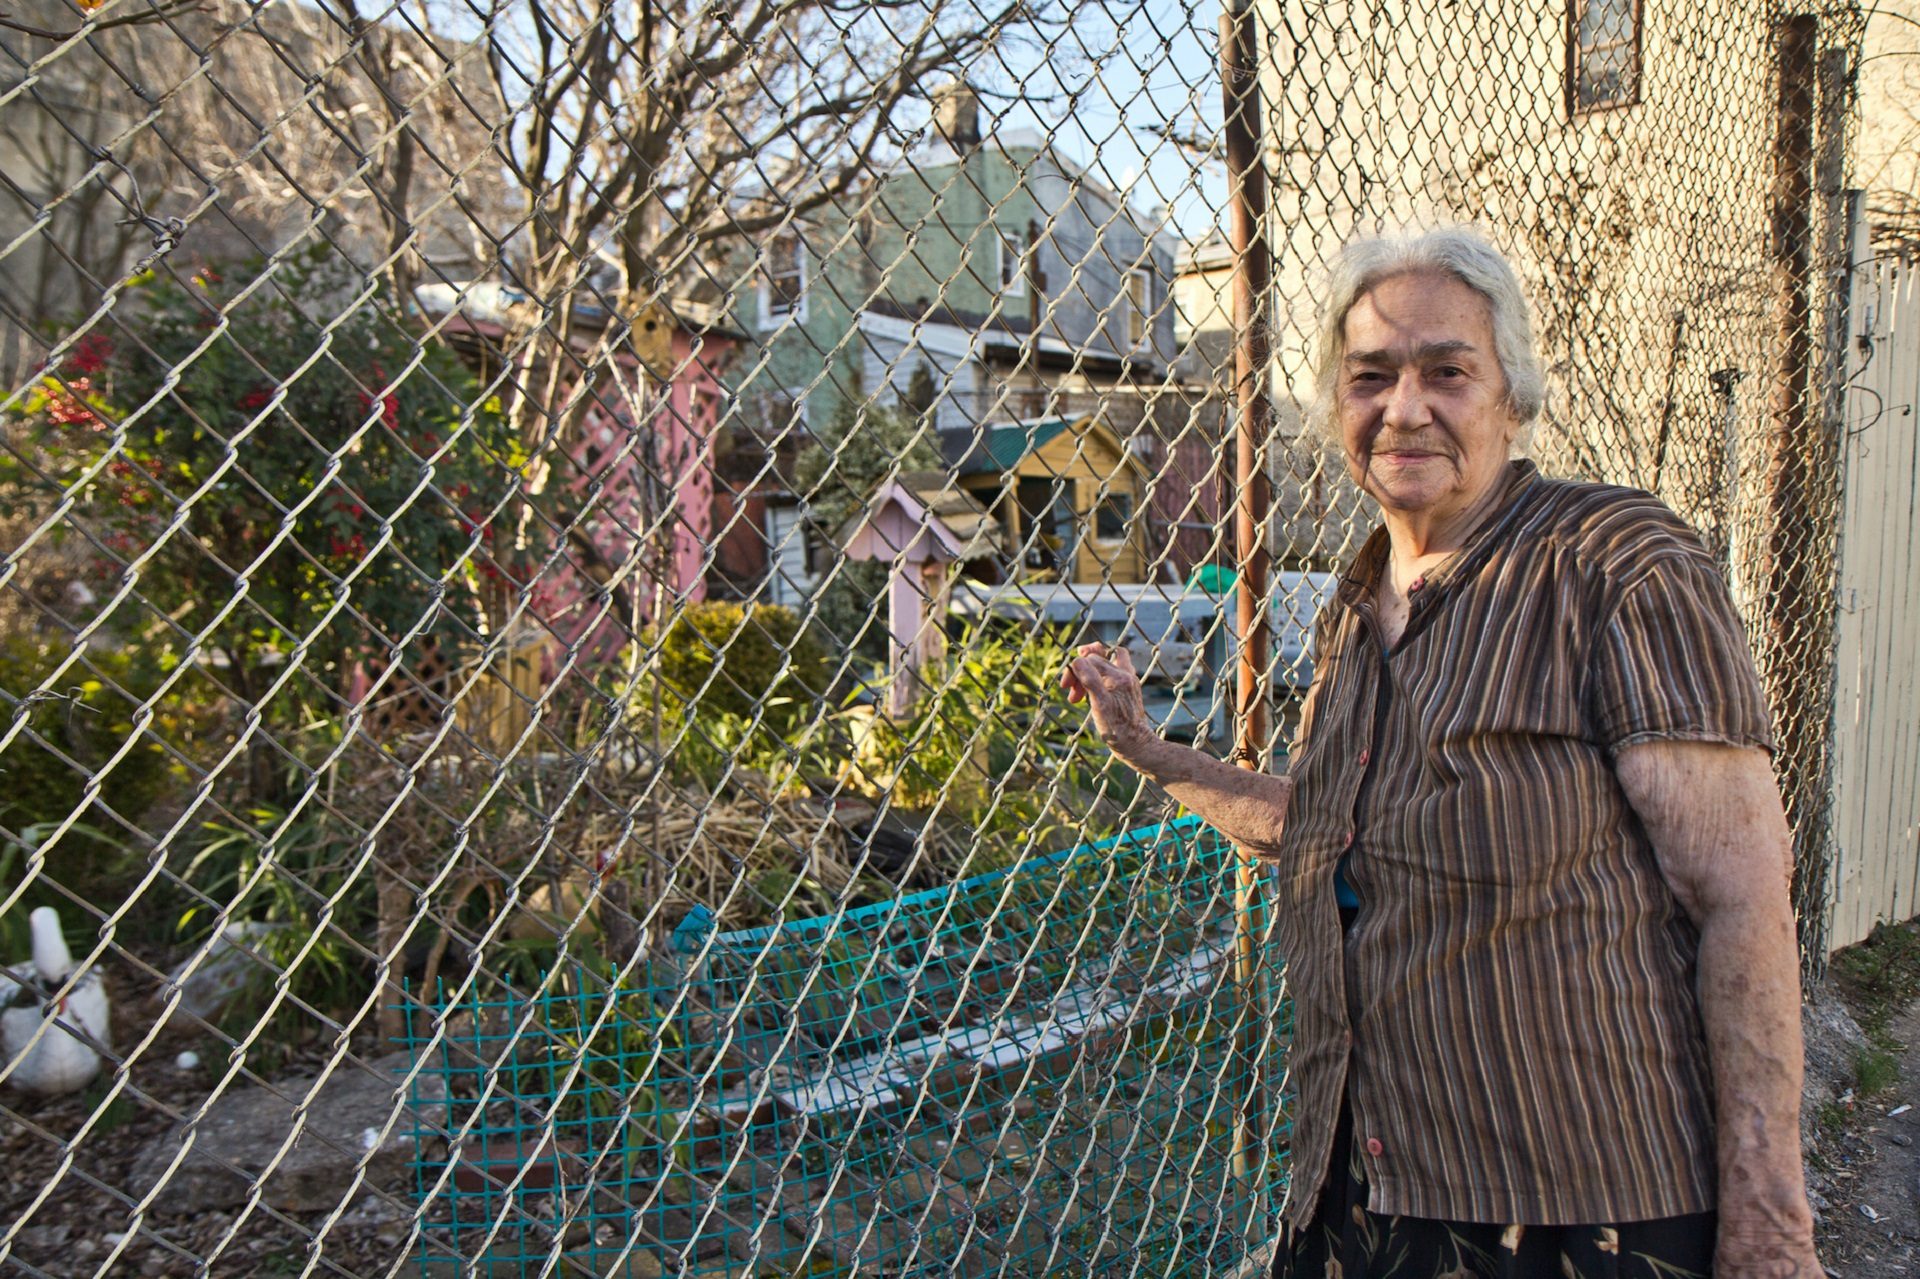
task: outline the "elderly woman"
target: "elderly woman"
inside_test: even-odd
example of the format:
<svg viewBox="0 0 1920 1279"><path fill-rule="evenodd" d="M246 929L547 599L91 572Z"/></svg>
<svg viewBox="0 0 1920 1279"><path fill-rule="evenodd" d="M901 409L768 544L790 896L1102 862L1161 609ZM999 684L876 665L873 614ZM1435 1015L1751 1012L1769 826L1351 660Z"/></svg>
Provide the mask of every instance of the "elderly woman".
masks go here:
<svg viewBox="0 0 1920 1279"><path fill-rule="evenodd" d="M1317 623L1316 670L1286 777L1252 774L1154 735L1126 654L1088 645L1062 679L1119 758L1275 868L1276 930L1294 996L1292 1185L1275 1275L1433 1279L1440 1276L1818 1276L1797 1137L1802 1053L1787 830L1770 766L1769 716L1729 593L1692 530L1650 494L1546 478L1515 456L1542 407L1543 387L1523 295L1512 267L1475 232L1456 229L1348 244L1332 270L1318 358L1320 410L1381 519Z"/></svg>

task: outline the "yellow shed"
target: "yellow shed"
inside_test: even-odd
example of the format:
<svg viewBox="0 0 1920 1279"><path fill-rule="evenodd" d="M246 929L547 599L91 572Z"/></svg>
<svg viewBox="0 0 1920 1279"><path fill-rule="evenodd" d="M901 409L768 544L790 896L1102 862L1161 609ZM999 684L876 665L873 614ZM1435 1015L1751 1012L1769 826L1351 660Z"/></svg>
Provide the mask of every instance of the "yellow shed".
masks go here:
<svg viewBox="0 0 1920 1279"><path fill-rule="evenodd" d="M966 447L951 459L958 484L994 513L1009 551L1008 568L1019 577L1089 583L1131 584L1145 581L1149 563L1143 507L1150 475L1114 431L1092 414L1078 419L1053 418L986 426L961 442Z"/></svg>

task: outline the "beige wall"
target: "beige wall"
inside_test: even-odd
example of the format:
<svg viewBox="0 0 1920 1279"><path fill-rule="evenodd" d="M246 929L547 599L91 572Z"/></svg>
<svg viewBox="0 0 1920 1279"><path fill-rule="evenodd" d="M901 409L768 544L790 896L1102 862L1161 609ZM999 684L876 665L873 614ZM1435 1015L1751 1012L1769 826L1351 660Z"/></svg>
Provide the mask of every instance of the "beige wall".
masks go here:
<svg viewBox="0 0 1920 1279"><path fill-rule="evenodd" d="M1885 248L1920 249L1920 0L1879 0L1868 15L1860 76L1860 120L1857 138L1856 185L1866 192L1868 213L1876 243Z"/></svg>
<svg viewBox="0 0 1920 1279"><path fill-rule="evenodd" d="M1764 385L1770 338L1767 192L1773 136L1771 15L1758 0L1645 3L1640 104L1570 119L1566 99L1564 0L1444 8L1376 0L1264 0L1267 120L1281 310L1275 377L1282 400L1307 398L1313 309L1326 260L1349 235L1409 221L1477 221L1514 257L1529 288L1552 391L1535 452L1544 469L1652 488L1705 530L1724 522L1725 408L1708 377L1717 368L1742 371L1734 412L1746 476L1754 477L1765 428ZM1364 526L1285 529L1281 538L1337 557L1353 550ZM1308 482L1326 480L1333 467L1323 460Z"/></svg>
<svg viewBox="0 0 1920 1279"><path fill-rule="evenodd" d="M1234 256L1224 236L1216 234L1196 244L1184 245L1176 257L1172 294L1175 307L1175 342L1184 349L1197 334L1228 332L1232 329L1232 297Z"/></svg>

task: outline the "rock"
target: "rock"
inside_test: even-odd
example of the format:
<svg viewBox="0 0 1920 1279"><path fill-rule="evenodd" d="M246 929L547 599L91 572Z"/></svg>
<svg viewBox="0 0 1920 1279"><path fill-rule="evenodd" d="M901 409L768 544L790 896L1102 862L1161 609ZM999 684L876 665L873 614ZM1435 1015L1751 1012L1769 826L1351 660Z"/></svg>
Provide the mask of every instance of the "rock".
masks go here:
<svg viewBox="0 0 1920 1279"><path fill-rule="evenodd" d="M338 1206L360 1160L368 1159L362 1191L381 1190L406 1194L416 1123L428 1119L405 1107L382 1142L378 1136L399 1104L409 1057L402 1051L365 1066L350 1062L338 1067L309 1105L300 1137L262 1184L262 1201L287 1211L320 1211ZM196 1127L191 1148L170 1176L166 1170L187 1137L185 1122L148 1145L135 1161L128 1179L139 1195L146 1195L165 1177L167 1181L153 1208L160 1214L189 1214L242 1203L293 1126L293 1105L312 1088L313 1078L298 1078L228 1094L215 1103ZM445 1100L445 1083L438 1075L422 1074L414 1085L419 1098L429 1102Z"/></svg>
<svg viewBox="0 0 1920 1279"><path fill-rule="evenodd" d="M607 1279L663 1279L665 1270L659 1258L650 1251L636 1250L624 1261L599 1272Z"/></svg>
<svg viewBox="0 0 1920 1279"><path fill-rule="evenodd" d="M50 1252L67 1246L70 1230L68 1225L30 1226L20 1231L18 1237L23 1246L39 1252Z"/></svg>
<svg viewBox="0 0 1920 1279"><path fill-rule="evenodd" d="M217 1017L235 997L253 983L270 980L277 970L260 955L257 945L260 939L286 928L287 924L256 921L235 921L227 925L215 940L205 960L190 975L186 970L191 960L185 961L170 974L170 979L181 991L180 1009L208 1021Z"/></svg>
<svg viewBox="0 0 1920 1279"><path fill-rule="evenodd" d="M912 861L920 835L919 829L892 811L876 822L871 813L862 815L836 813L836 820L844 824L856 846L848 851L856 861L862 855L867 856L869 869L891 877L898 877Z"/></svg>

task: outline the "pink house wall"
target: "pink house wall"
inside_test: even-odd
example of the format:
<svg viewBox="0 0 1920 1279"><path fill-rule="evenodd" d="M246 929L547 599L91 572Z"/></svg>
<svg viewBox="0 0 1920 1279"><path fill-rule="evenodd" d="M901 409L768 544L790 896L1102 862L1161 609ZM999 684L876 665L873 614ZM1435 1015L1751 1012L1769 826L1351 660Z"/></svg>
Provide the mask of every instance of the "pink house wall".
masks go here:
<svg viewBox="0 0 1920 1279"><path fill-rule="evenodd" d="M664 585L666 613L706 597L705 576L712 530L714 486L710 444L724 401L717 373L734 345L729 338L676 331L673 338L674 380L652 395L651 437L635 439L629 417L612 405L596 404L587 415L564 468L568 506L586 512L579 529L604 564L623 576L643 627L653 619L657 588ZM628 619L603 602L587 556L574 547L536 586L532 607L559 641L570 648L586 639L586 656L606 658L629 640ZM657 581L646 556L664 540L669 547L661 582Z"/></svg>

